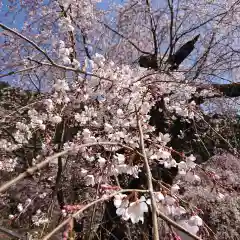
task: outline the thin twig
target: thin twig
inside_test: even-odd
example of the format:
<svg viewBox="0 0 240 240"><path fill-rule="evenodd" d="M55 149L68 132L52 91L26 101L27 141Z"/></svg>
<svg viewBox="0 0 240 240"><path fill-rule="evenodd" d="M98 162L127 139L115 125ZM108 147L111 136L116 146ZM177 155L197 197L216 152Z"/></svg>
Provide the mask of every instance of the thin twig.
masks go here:
<svg viewBox="0 0 240 240"><path fill-rule="evenodd" d="M5 117L0 119L0 123L4 123L6 120L6 119L10 117L16 113L19 113L20 115L20 111L25 110L23 109L29 108L35 104L37 104L43 101L44 100L39 100L35 102L34 102L22 107L17 110L10 113L10 114L3 116Z"/></svg>
<svg viewBox="0 0 240 240"><path fill-rule="evenodd" d="M221 138L224 142L228 144L228 145L231 149L231 151L232 149L234 154L235 152L235 148L231 145L229 141L228 141L220 134L205 120L203 116L200 115L197 111L193 110L194 112L195 113L208 125L211 130Z"/></svg>
<svg viewBox="0 0 240 240"><path fill-rule="evenodd" d="M34 59L28 58L28 60L35 62L41 65L46 66L54 67L68 71L70 71L83 74L94 77L98 78L102 80L106 80L107 81L112 82L114 81L109 78L102 77L92 73L84 71L78 68L67 67L62 65L56 64L57 63L52 64L45 62L40 62Z"/></svg>
<svg viewBox="0 0 240 240"><path fill-rule="evenodd" d="M181 34L179 35L181 36L176 37L175 43L176 45L177 41L185 35L192 32L201 27L205 25L213 20L218 17L222 17L221 20L234 8L234 6L239 4L240 2L239 0L235 2L234 2L230 8L228 10L218 14L214 16L203 22L197 26L191 28L185 31Z"/></svg>
<svg viewBox="0 0 240 240"><path fill-rule="evenodd" d="M26 68L16 71L12 71L5 74L0 75L0 79L1 78L13 75L20 73L21 73L32 70L40 66L31 66L33 67Z"/></svg>
<svg viewBox="0 0 240 240"><path fill-rule="evenodd" d="M152 215L153 233L153 239L155 240L159 240L158 222L157 215L157 208L155 199L153 191L152 176L150 167L148 163L147 157L144 145L144 141L142 128L140 120L138 114L137 117L138 125L140 137L140 144L144 160L148 184L148 189L150 193L151 202L152 208Z"/></svg>
<svg viewBox="0 0 240 240"><path fill-rule="evenodd" d="M107 28L113 32L129 42L132 46L140 52L144 54L151 54L151 53L141 50L139 47L126 37L122 34L117 31L106 24L101 22L99 23L101 23Z"/></svg>
<svg viewBox="0 0 240 240"><path fill-rule="evenodd" d="M78 217L80 213L81 213L90 207L96 204L110 199L116 195L120 193L131 192L141 192L146 193L150 191L146 190L130 189L129 189L125 189L116 192L106 197L103 197L92 202L86 205L75 213L70 216L70 217L65 220L54 229L47 235L41 240L46 240L50 239L53 235L66 225L73 218L74 218Z"/></svg>

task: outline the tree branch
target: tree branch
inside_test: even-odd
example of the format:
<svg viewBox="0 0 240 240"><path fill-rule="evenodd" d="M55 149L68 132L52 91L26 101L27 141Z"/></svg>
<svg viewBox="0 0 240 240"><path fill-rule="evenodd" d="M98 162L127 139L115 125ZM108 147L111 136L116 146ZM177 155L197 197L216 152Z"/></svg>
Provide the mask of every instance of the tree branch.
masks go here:
<svg viewBox="0 0 240 240"><path fill-rule="evenodd" d="M9 28L5 25L1 23L0 22L0 27L1 27L5 30L6 30L23 39L33 46L47 58L49 62L53 64L54 65L55 63L53 61L44 50L43 50L35 43L26 37L14 30L10 28Z"/></svg>
<svg viewBox="0 0 240 240"><path fill-rule="evenodd" d="M112 82L114 81L109 78L102 77L95 74L89 72L83 71L80 69L69 67L68 67L61 65L55 64L57 63L52 64L45 62L40 62L34 59L28 58L28 60L35 62L41 65L46 66L55 67L66 71L70 71L83 74L94 77L104 80Z"/></svg>
<svg viewBox="0 0 240 240"><path fill-rule="evenodd" d="M130 44L140 52L144 54L150 54L152 53L146 52L144 51L139 48L139 47L126 37L125 36L114 29L113 29L109 26L106 24L101 22L104 26L113 32L129 42Z"/></svg>
<svg viewBox="0 0 240 240"><path fill-rule="evenodd" d="M80 213L81 213L87 209L94 205L105 201L110 199L116 195L120 193L131 192L135 191L136 192L148 192L148 190L129 189L128 189L124 189L126 190L121 190L114 193L106 197L103 197L96 200L86 205L75 213L70 216L70 217L65 220L54 229L47 235L41 240L46 240L50 239L53 235L66 225L74 218L78 217Z"/></svg>
<svg viewBox="0 0 240 240"><path fill-rule="evenodd" d="M176 37L174 45L175 44L176 44L178 40L184 36L185 35L192 32L205 25L213 20L218 17L222 17L222 19L226 16L231 9L236 5L239 4L240 1L239 0L232 4L232 6L227 11L220 13L210 18L197 26L191 28L185 31L177 37ZM177 35L177 32L176 33Z"/></svg>
<svg viewBox="0 0 240 240"><path fill-rule="evenodd" d="M169 42L170 40L169 46L170 48L169 57L171 57L173 52L173 45L174 47L173 40L173 23L174 17L173 6L171 2L169 1L171 0L168 0L168 5L170 12L170 32L169 36L170 34L169 38L170 36Z"/></svg>
<svg viewBox="0 0 240 240"><path fill-rule="evenodd" d="M31 66L33 67L26 68L16 71L12 71L5 74L0 75L0 78L6 77L11 75L15 75L16 74L21 73L32 70L40 66Z"/></svg>
<svg viewBox="0 0 240 240"><path fill-rule="evenodd" d="M14 238L14 239L23 240L27 240L27 237L19 234L20 233L17 233L11 230L5 228L1 226L0 227L0 232L4 233L6 235L11 237L11 239ZM3 236L0 237L1 239L2 238Z"/></svg>
<svg viewBox="0 0 240 240"><path fill-rule="evenodd" d="M62 209L64 205L64 197L61 180L63 172L63 164L62 157L58 157L58 163L57 176L56 176L54 189L52 193L52 197L53 199L56 194L58 202L60 208ZM57 125L56 129L55 130L55 139L58 144L58 151L61 151L64 143L64 139L66 128L66 121L64 118L63 121ZM60 135L58 134L61 133Z"/></svg>
<svg viewBox="0 0 240 240"><path fill-rule="evenodd" d="M69 153L74 148L71 148L55 154L46 158L45 160L30 168L29 168L24 172L20 174L15 178L5 183L1 186L0 187L0 193L5 191L13 185L17 183L26 177L41 169L47 165L47 164L56 159L60 157ZM134 149L126 145L116 142L95 142L97 143L93 143L83 144L79 146L77 146L77 149L88 147L96 146L101 145L111 145L115 146L117 145L130 150L134 151L141 156L143 156L142 154L138 152Z"/></svg>
<svg viewBox="0 0 240 240"><path fill-rule="evenodd" d="M154 20L152 15L151 14L151 8L149 0L146 0L147 8L147 9L149 16L151 28L152 35L153 39L154 47L154 54L157 60L158 48L157 38L156 29L156 24L154 24Z"/></svg>
<svg viewBox="0 0 240 240"><path fill-rule="evenodd" d="M42 239L43 240L47 240L49 239L62 228L66 225L74 218L78 217L81 213L89 208L94 205L108 200L120 193L133 192L149 193L149 190L131 189L124 189L119 191L118 191L106 197L103 197L96 200L86 205L66 219ZM189 232L184 228L166 216L162 213L158 212L158 216L177 229L183 232L187 235L191 237L195 240L202 240L201 238L194 235Z"/></svg>
<svg viewBox="0 0 240 240"><path fill-rule="evenodd" d="M212 86L218 90L226 96L229 97L239 97L240 95L240 84L238 81L237 83L225 84L212 84Z"/></svg>
<svg viewBox="0 0 240 240"><path fill-rule="evenodd" d="M138 114L137 115L137 121L139 130L140 138L140 144L144 160L144 163L146 171L147 178L148 184L148 189L150 194L152 210L152 218L153 230L153 234L154 240L159 240L158 220L157 217L157 208L155 199L153 191L152 176L151 170L149 165L144 145L144 141L142 128L140 120Z"/></svg>

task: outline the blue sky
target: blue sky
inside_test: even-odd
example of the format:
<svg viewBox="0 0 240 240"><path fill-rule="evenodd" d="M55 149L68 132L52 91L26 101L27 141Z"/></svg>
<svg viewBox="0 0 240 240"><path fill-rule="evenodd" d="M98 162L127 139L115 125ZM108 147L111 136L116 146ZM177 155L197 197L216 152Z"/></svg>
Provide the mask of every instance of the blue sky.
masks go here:
<svg viewBox="0 0 240 240"><path fill-rule="evenodd" d="M19 13L15 15L15 19L13 22L13 14L9 14L7 13L9 9L8 6L9 1L7 0L2 0L2 7L0 11L0 21L10 27L21 28L23 24L24 20L24 14L25 16L23 9L20 9L19 7L18 11L20 11Z"/></svg>
<svg viewBox="0 0 240 240"><path fill-rule="evenodd" d="M98 4L100 8L105 9L107 9L109 5L109 0L102 0L102 2ZM122 0L114 0L113 2L117 4L122 4L126 1Z"/></svg>
<svg viewBox="0 0 240 240"><path fill-rule="evenodd" d="M2 0L2 7L0 10L0 21L10 27L13 27L19 29L23 26L25 14L24 11L24 9L18 8L17 11L19 11L18 14L15 14L16 12L15 10L13 14L7 14L8 10L9 0ZM98 3L99 8L104 9L108 9L110 0L102 0L102 2L100 3ZM124 0L114 0L110 2L112 2L116 4L123 4L124 2ZM49 2L49 0L45 0L45 2ZM13 21L13 15L15 19Z"/></svg>
<svg viewBox="0 0 240 240"><path fill-rule="evenodd" d="M25 19L26 15L25 13L25 9L21 8L20 5L19 0L16 0L15 3L17 3L17 8L12 11L14 12L9 12L9 0L2 0L0 3L0 22L8 26L9 27L18 29L19 31L22 29L24 22L28 19ZM124 2L124 0L102 0L101 2L97 4L100 9L108 10L110 3L119 4L123 4ZM8 81L9 78L11 79L13 77L11 76L7 77L3 78L5 79L0 79L0 81ZM44 0L44 2L46 5L47 3L53 0ZM0 32L3 31L0 27Z"/></svg>
<svg viewBox="0 0 240 240"><path fill-rule="evenodd" d="M25 17L26 15L23 8L22 10L20 7L20 4L17 5L19 5L17 9L15 9L13 13L8 13L9 9L8 10L9 0L2 0L2 6L0 10L0 22L1 22L7 25L7 26L21 30L22 27L25 20ZM108 9L111 2L117 4L122 4L127 0L103 0L99 3L98 4L99 8L107 10ZM53 0L44 0L45 4L46 3ZM19 3L20 0L15 0L16 3ZM0 33L2 31L1 27L0 29ZM217 82L219 82L219 79L217 79Z"/></svg>

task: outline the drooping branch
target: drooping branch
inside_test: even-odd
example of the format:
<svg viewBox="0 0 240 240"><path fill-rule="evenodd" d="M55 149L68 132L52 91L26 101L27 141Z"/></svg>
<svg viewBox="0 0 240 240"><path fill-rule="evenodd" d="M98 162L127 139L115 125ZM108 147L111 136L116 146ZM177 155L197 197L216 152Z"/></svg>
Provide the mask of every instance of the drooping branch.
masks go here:
<svg viewBox="0 0 240 240"><path fill-rule="evenodd" d="M133 189L122 189L124 190L117 191L108 196L102 197L84 206L65 220L49 233L41 240L47 240L49 239L56 233L66 225L74 218L78 217L82 212L95 205L96 204L109 200L116 195L122 193L132 192L134 191L136 192L149 193L149 190ZM201 238L191 233L183 227L172 220L161 212L158 212L158 216L175 228L183 232L188 236L193 238L195 240L202 240Z"/></svg>
<svg viewBox="0 0 240 240"><path fill-rule="evenodd" d="M149 165L145 149L144 145L144 141L142 128L141 123L139 119L139 116L137 115L138 126L140 137L140 144L143 156L144 156L144 162L147 178L148 189L150 194L152 210L152 215L153 233L153 239L155 240L159 240L159 232L158 225L157 212L157 208L155 199L153 191L152 176L151 170Z"/></svg>
<svg viewBox="0 0 240 240"><path fill-rule="evenodd" d="M108 196L102 197L84 206L79 210L73 214L68 218L66 219L49 233L41 240L46 240L51 239L52 236L65 226L74 218L78 217L82 212L95 205L108 200L115 196L116 195L122 193L130 192L134 191L139 192L148 192L148 190L129 189L128 189L124 189L124 190L117 191L112 194Z"/></svg>
<svg viewBox="0 0 240 240"><path fill-rule="evenodd" d="M17 183L26 177L33 174L37 171L43 168L49 163L53 161L58 158L67 154L73 150L73 148L71 148L55 154L46 158L45 160L34 166L30 168L29 168L24 172L20 174L15 178L5 183L1 186L0 187L0 193L5 191L13 185ZM116 142L97 142L93 143L83 144L79 146L77 146L78 149L88 147L103 145L107 145L120 146L127 149L134 151L141 156L143 156L142 154L136 151L132 148L126 145Z"/></svg>

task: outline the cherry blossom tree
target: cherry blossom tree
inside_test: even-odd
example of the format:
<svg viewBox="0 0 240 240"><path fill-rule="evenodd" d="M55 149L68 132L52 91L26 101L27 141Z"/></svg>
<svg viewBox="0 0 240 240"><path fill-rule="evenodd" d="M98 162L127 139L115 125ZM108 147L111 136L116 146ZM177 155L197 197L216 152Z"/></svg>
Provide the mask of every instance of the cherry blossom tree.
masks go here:
<svg viewBox="0 0 240 240"><path fill-rule="evenodd" d="M100 9L98 0L39 1L25 0L17 2L8 0L2 11L8 21L1 23L1 77L16 87L4 86L2 91L0 152L1 156L0 169L3 174L0 188L1 200L8 208L8 217L12 224L34 225L37 230L36 237L28 228L25 232L31 232L32 238L39 239L50 239L60 232L63 239L98 238L111 240L113 235L119 239L142 236L148 231L148 239L182 239L178 235L179 231L194 239L212 239L208 225L202 220L202 210L181 199L180 189L188 183L194 188L201 183L200 171L217 185L218 175L211 171L205 171L196 159L195 152L191 151L192 140L200 142L207 149L202 138L206 132L201 134L198 130L198 125L204 124L232 153L237 154L237 148L217 130L211 126L200 104L214 97L222 97L222 93L229 97L236 97L240 95L238 82L239 66L239 28L238 24L240 7L239 1L187 1L183 0L149 1L127 1L121 4L109 3L109 9ZM169 68L168 59L186 42L192 39L200 34L193 51L180 65L178 69L173 71ZM156 67L140 67L138 61L141 56L150 56ZM21 28L11 27L9 23L16 26L14 19L20 10L24 12L24 22ZM167 177L155 175L154 171L159 168ZM216 193L213 199L221 199L221 194ZM224 86L219 80L231 81ZM101 211L100 202L105 206L105 211ZM190 133L184 126L191 126ZM175 176L179 181L173 182Z"/></svg>

